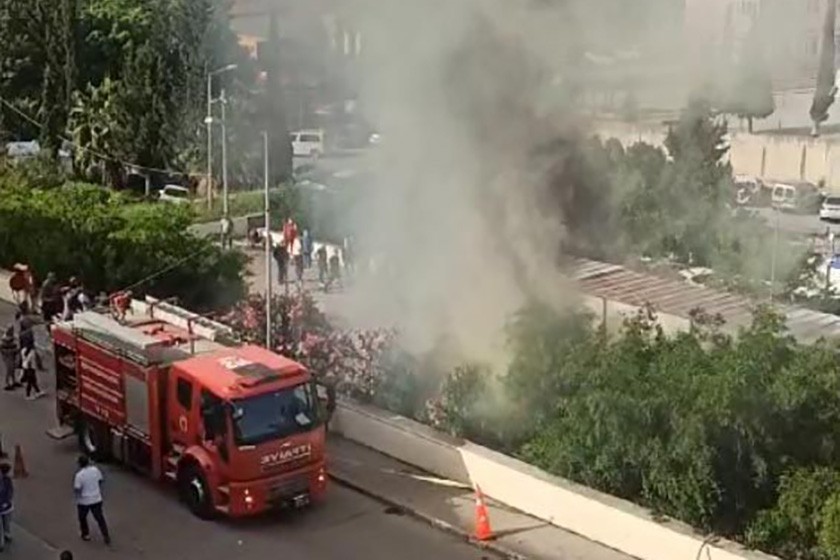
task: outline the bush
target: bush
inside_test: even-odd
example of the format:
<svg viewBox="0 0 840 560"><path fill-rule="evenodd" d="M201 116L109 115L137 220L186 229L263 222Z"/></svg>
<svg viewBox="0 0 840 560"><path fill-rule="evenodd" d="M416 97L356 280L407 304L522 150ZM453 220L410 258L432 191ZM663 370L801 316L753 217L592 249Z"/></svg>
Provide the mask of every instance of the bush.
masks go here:
<svg viewBox="0 0 840 560"><path fill-rule="evenodd" d="M539 306L527 306L512 322L509 333L513 358L507 372L496 376L479 364L463 364L438 382L433 356L421 361L399 352L393 333L342 331L329 324L306 294L274 307L282 312L276 323L288 325L273 344L306 364L317 376L334 381L343 394L428 423L435 427L519 457L547 471L640 504L667 515L787 557L814 560L836 559L840 536L840 380L840 364L829 345L800 346L785 332L783 318L767 308L757 308L751 325L733 336L722 333L718 322L697 310L691 331L668 337L661 331L650 308L627 320L619 335L607 337L586 313L556 313ZM261 303L257 298L231 322L249 336L260 339Z"/></svg>
<svg viewBox="0 0 840 560"><path fill-rule="evenodd" d="M176 297L186 306L200 310L229 306L241 298L245 291L244 279L245 257L239 252L224 252L210 241L193 236L186 230L192 219L189 210L172 205L148 204L128 204L122 196L95 186L78 184L47 191L19 186L5 188L0 199L0 266L8 267L16 262L28 262L39 279L52 270L60 278L79 277L89 290L111 292L131 287L137 295L146 293L161 297Z"/></svg>
<svg viewBox="0 0 840 560"><path fill-rule="evenodd" d="M779 483L779 499L773 508L762 511L750 525L746 533L746 540L752 546L761 548L787 558L799 558L803 560L815 560L837 558L838 518L840 499L840 471L828 468L798 469L784 475Z"/></svg>

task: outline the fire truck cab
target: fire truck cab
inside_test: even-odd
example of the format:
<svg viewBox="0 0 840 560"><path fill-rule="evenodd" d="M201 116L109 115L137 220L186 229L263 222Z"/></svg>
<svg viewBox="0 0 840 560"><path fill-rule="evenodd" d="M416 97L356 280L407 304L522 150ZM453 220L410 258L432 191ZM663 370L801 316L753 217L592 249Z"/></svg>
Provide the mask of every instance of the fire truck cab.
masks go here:
<svg viewBox="0 0 840 560"><path fill-rule="evenodd" d="M181 498L195 514L205 519L218 515L242 517L285 506L299 507L322 500L326 490L324 414L312 376L302 365L258 346L238 344L230 328L162 301L147 297L145 301L133 300L125 319L117 320L105 310L79 313L70 321L55 324L52 329L55 362L57 414L59 423L76 431L81 450L100 461L115 460L153 478L176 483Z"/></svg>

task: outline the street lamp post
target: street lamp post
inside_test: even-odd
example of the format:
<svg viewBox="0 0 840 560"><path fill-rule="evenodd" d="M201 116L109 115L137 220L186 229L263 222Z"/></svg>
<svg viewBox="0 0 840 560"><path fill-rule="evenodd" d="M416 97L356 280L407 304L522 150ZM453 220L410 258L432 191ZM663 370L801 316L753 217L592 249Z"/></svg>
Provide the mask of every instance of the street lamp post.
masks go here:
<svg viewBox="0 0 840 560"><path fill-rule="evenodd" d="M224 88L222 89L219 100L221 105L221 122L222 144L222 171L223 193L223 215L225 219L229 219L229 199L228 180L227 157L226 117L226 107L227 101Z"/></svg>
<svg viewBox="0 0 840 560"><path fill-rule="evenodd" d="M237 68L238 64L229 64L225 66L207 73L206 95L207 113L205 119L207 138L207 198L208 208L212 208L212 146L212 126L213 122L212 105L213 101L212 96L212 78L217 75Z"/></svg>

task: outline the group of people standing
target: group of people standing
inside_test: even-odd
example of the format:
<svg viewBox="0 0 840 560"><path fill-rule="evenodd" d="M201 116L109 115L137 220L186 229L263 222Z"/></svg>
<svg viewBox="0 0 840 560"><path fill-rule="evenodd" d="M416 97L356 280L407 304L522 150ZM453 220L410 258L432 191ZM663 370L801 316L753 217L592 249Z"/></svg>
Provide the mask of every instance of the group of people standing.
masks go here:
<svg viewBox="0 0 840 560"><path fill-rule="evenodd" d="M7 327L0 338L0 359L4 372L4 391L15 391L23 386L27 399L34 400L46 394L41 388L38 379L39 372L44 370L41 357L36 347L34 333L35 319L39 313L47 325L57 319L68 320L76 313L92 308L93 302L78 279L72 277L66 284L61 284L54 273L50 272L39 287L30 266L22 264L15 264L9 283L17 308L14 324Z"/></svg>
<svg viewBox="0 0 840 560"><path fill-rule="evenodd" d="M50 323L57 318L68 321L77 312L89 309L93 306L93 302L81 283L77 278L73 277L65 284L60 283L53 272L48 273L44 281L39 287L29 265L15 264L9 283L15 302L25 315L40 313L46 323Z"/></svg>
<svg viewBox="0 0 840 560"><path fill-rule="evenodd" d="M0 341L0 359L3 365L5 382L4 389L8 391L14 391L24 386L27 399L33 400L45 395L38 382L38 372L44 369L42 361L35 344L34 323L32 317L24 312L25 306L21 305L15 316L15 324L7 327Z"/></svg>
<svg viewBox="0 0 840 560"><path fill-rule="evenodd" d="M289 282L289 269L290 265L294 268L298 284L302 283L305 269L310 268L313 248L313 242L309 229L304 229L300 233L297 225L292 218L288 218L284 224L280 243L274 244L269 235L268 240L273 244L272 255L278 267L278 281L282 284Z"/></svg>
<svg viewBox="0 0 840 560"><path fill-rule="evenodd" d="M345 270L352 270L352 246L349 238L345 239L342 247L330 247L321 243L318 248L314 248L315 244L308 229L299 230L298 225L290 217L284 224L280 241L275 244L270 237L268 242L272 243L272 254L277 266L279 284L286 285L290 280L290 268L294 269L295 279L298 284L302 284L306 270L311 268L313 264L313 254L318 273L318 279L321 286L326 291L333 287L341 284L342 276L342 259Z"/></svg>

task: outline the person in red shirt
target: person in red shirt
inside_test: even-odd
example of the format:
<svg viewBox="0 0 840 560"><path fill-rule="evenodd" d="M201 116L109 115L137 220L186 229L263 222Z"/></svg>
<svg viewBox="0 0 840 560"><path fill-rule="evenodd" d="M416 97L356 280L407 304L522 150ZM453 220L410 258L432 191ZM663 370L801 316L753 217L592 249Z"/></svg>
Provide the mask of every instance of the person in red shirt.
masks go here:
<svg viewBox="0 0 840 560"><path fill-rule="evenodd" d="M296 238L298 233L297 226L292 218L288 218L283 227L283 236L286 248L291 248Z"/></svg>
<svg viewBox="0 0 840 560"><path fill-rule="evenodd" d="M27 274L28 267L26 265L16 264L13 268L13 273L9 280L9 286L12 292L15 303L19 305L27 301L29 289Z"/></svg>

